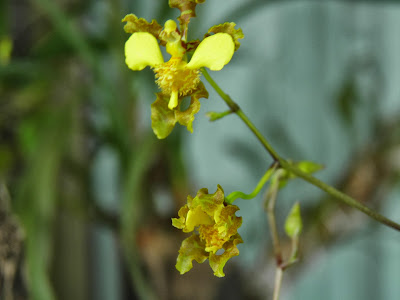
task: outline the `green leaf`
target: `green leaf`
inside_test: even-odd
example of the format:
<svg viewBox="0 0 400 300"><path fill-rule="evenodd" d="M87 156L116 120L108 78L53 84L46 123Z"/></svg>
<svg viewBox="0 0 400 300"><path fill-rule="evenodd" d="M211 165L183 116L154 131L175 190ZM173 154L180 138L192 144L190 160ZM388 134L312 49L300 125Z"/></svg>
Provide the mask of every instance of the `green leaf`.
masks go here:
<svg viewBox="0 0 400 300"><path fill-rule="evenodd" d="M296 202L293 206L285 222L285 230L287 234L290 238L298 237L300 234L302 230L302 222L300 210L300 206L298 202Z"/></svg>
<svg viewBox="0 0 400 300"><path fill-rule="evenodd" d="M199 235L194 234L183 241L181 246L175 267L179 271L181 275L189 271L193 266L192 261L195 260L199 263L203 263L208 257L208 253L204 250L205 246L203 242L201 241Z"/></svg>
<svg viewBox="0 0 400 300"><path fill-rule="evenodd" d="M235 44L235 51L239 49L241 43L237 40L239 39L243 39L244 37L244 33L243 35L242 29L235 29L236 24L233 22L227 22L223 24L216 25L210 28L205 36L206 37L211 35L208 33L225 33L230 34Z"/></svg>
<svg viewBox="0 0 400 300"><path fill-rule="evenodd" d="M219 112L207 112L206 115L210 120L212 122L222 118L232 113L232 110L227 110L229 111Z"/></svg>
<svg viewBox="0 0 400 300"><path fill-rule="evenodd" d="M324 168L324 166L320 164L314 163L316 162L306 161L295 162L287 161L293 166L294 166L299 169L303 172L310 174L314 173ZM286 185L288 181L297 177L296 175L288 171L284 171L286 172L281 176L280 177L280 186L278 187L282 188Z"/></svg>
<svg viewBox="0 0 400 300"><path fill-rule="evenodd" d="M301 161L295 164L301 171L302 171L306 173L311 174L320 170L324 168L324 166L311 161Z"/></svg>
<svg viewBox="0 0 400 300"><path fill-rule="evenodd" d="M224 277L225 275L223 271L223 269L227 262L231 257L239 255L239 251L236 244L243 243L243 241L239 234L235 234L237 235L232 236L230 240L224 244L223 248L225 249L224 253L220 255L214 254L210 254L209 260L210 266L214 272L214 275L218 277Z"/></svg>

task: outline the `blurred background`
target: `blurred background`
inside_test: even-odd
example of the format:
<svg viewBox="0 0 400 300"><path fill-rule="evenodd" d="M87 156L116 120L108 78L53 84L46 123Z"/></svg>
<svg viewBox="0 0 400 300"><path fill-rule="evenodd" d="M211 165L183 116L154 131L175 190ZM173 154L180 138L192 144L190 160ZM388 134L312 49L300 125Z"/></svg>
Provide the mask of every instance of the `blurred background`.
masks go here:
<svg viewBox="0 0 400 300"><path fill-rule="evenodd" d="M99 299L271 299L275 267L261 196L250 202L236 200L244 223L239 231L245 243L239 245L240 255L231 259L225 268L226 278L214 278L208 263L198 264L182 277L174 267L180 243L187 236L171 226L171 220L189 196L206 186L212 194L221 184L227 194L236 190L250 192L271 163L270 157L235 115L210 123L204 112L226 110L225 105L205 82L211 97L201 100L202 108L195 121L193 134L178 125L166 140L157 140L151 130L150 107L157 91L152 70L133 72L125 66L123 48L129 35L124 32L121 20L126 14L133 13L148 20L157 19L160 24L179 15L179 10L169 8L166 0L137 1L129 0L0 0L0 299ZM240 106L283 157L299 160L311 160L326 166L317 176L400 223L400 5L395 1L312 1L208 0L197 8L197 18L190 22L189 39L201 38L211 26L229 21L237 23L246 36L240 48L225 69L210 74ZM285 217L296 200L301 203L304 226L301 242L301 261L284 273L281 299L400 299L400 234L371 220L359 212L339 204L305 182L296 179L278 194L276 214L285 251L290 245L282 230Z"/></svg>

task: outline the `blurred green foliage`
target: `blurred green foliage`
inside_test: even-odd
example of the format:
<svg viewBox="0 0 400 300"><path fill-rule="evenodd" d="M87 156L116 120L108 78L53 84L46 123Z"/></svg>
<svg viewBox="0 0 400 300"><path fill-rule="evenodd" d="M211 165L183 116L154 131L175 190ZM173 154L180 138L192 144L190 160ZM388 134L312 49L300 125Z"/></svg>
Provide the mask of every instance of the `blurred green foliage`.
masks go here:
<svg viewBox="0 0 400 300"><path fill-rule="evenodd" d="M152 214L141 209L144 187L150 184L145 174L152 168L157 168L155 159L162 149L156 150L153 135L137 116L136 90L132 88L132 77L124 65L123 46L126 36L122 29L121 17L133 8L136 2L126 3L115 1L39 1L3 1L1 10L0 51L1 62L0 71L0 178L9 188L14 210L24 231L25 259L26 275L24 283L32 299L79 299L83 299L90 294L88 278L83 284L74 279L76 272L88 272L89 263L85 259L86 266L78 266L79 257L58 257L56 241L63 247L86 248L85 239L90 236L90 232L85 234L91 223L111 226L124 242L123 252L132 264L126 268L138 275L139 262L130 260L135 257L135 227L146 214ZM115 150L121 163L119 188L120 192L121 214L108 211L99 206L93 192L91 170L96 153L106 145ZM78 221L81 225L78 229L84 236L77 245L67 245L68 237L55 239L63 225L59 218L66 216L66 224ZM59 259L66 259L76 268L62 275L63 270L53 268ZM146 285L143 280L134 290L138 293ZM54 282L54 278L66 282L67 286ZM139 276L132 276L134 282L140 282ZM77 234L67 230L68 235Z"/></svg>
<svg viewBox="0 0 400 300"><path fill-rule="evenodd" d="M105 256L110 262L113 255L117 257L114 266L121 277L117 284L121 298L160 299L192 299L195 294L200 299L244 297L255 300L257 279L262 282L262 292L266 293L264 267L269 262L271 251L267 251L264 216L259 204L243 207L243 247L240 252L257 257L257 273L250 276L252 265L245 261L249 270L227 266L227 278L216 282L208 267L196 266L194 272L180 277L174 266L182 236L172 228L170 219L199 185L211 188L221 183L227 191L252 188L266 167L265 154L253 144L253 140L231 116L210 124L198 116L190 144L185 142L181 129L173 132L164 142L157 140L150 128L150 105L156 98L152 72L133 73L125 66L123 48L128 35L123 31L122 18L129 13L163 22L177 15L165 1L89 0L5 0L0 3L0 214L0 234L6 224L19 224L24 237L15 241L24 250L12 263L18 271L10 277L15 299L26 293L32 299L108 299L105 293L115 276L99 258L100 248L107 248L96 239L94 231L105 229L113 247ZM362 202L375 201L398 181L398 159L394 153L399 143L398 114L390 117L378 113L382 86L382 74L373 68L378 52L388 60L381 59L384 65L398 70L391 47L377 47L372 58L366 66L345 62L360 67L343 71L334 68L349 43L346 20L352 20L357 7L314 3L300 3L275 5L276 1L236 1L234 5L216 10L219 2L208 0L209 8L199 9L199 18L193 21L191 34L213 25L209 20L240 22L246 36L228 73L219 78L237 98L279 149L296 159L308 159L322 162L331 172L328 177ZM311 255L356 227L357 218L328 201L308 202L310 192L294 184L295 196L283 193L282 198L302 200L302 214L304 243L303 250ZM397 284L390 286L390 274L397 274L395 260L380 264L388 291L396 291ZM311 280L310 288L304 288L308 299L325 293L327 289ZM117 162L115 168L95 168L104 153ZM359 72L373 75L371 84L360 84ZM378 238L382 254L392 249ZM388 88L398 81L396 76L387 76ZM212 110L223 111L216 101L209 101ZM188 174L197 181L194 188L189 188ZM292 203L280 202L286 214ZM330 266L326 273L342 275L340 267L335 273ZM4 270L0 264L0 282L4 283ZM104 286L97 280L102 274L106 278ZM333 23L340 23L339 29L330 29ZM373 274L373 264L364 274ZM11 202L12 212L7 209L6 201ZM13 213L18 222L8 221ZM331 285L333 298L338 289ZM114 188L109 189L100 183L105 182ZM368 252L372 247L363 247L362 252ZM103 196L111 203L101 203ZM388 36L394 44L396 39Z"/></svg>

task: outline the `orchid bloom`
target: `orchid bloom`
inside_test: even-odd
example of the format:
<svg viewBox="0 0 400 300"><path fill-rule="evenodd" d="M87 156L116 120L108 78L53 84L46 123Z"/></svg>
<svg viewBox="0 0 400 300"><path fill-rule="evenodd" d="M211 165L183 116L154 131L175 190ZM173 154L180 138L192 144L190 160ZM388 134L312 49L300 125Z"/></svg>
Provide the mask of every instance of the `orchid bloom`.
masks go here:
<svg viewBox="0 0 400 300"><path fill-rule="evenodd" d="M196 88L200 81L200 67L206 67L214 71L221 70L231 59L235 50L235 44L230 34L224 33L217 33L205 38L198 46L189 62L186 61L186 50L182 45L182 38L178 30L175 21L169 19L165 24L161 35L166 41L166 50L172 57L165 63L156 38L150 32L136 32L131 35L125 45L125 49L126 63L130 69L137 71L142 70L148 66L154 70L157 83L163 94L169 96L168 108L173 111L178 105L178 98L191 94Z"/></svg>
<svg viewBox="0 0 400 300"><path fill-rule="evenodd" d="M223 268L230 258L239 254L237 247L238 244L243 242L240 236L237 232L242 223L242 218L235 215L235 212L240 209L234 205L227 205L224 201L224 191L219 185L215 194L208 194L208 189L200 189L195 198L188 196L188 203L181 208L178 213L179 218L172 218L172 226L180 229L184 232L188 232L197 231L191 236L184 240L179 251L176 267L181 274L187 273L193 266L191 261L196 260L199 264L208 259L216 277L224 277ZM220 248L224 250L222 254L219 253Z"/></svg>

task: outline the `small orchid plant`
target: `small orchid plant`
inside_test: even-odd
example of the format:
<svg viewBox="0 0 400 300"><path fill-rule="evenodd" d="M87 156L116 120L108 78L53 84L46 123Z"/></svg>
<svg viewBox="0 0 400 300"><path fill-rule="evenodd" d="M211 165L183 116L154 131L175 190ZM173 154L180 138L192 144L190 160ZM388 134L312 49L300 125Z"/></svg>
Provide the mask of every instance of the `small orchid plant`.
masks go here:
<svg viewBox="0 0 400 300"><path fill-rule="evenodd" d="M246 194L240 191L234 191L226 197L222 188L218 184L215 194L209 194L207 188L200 189L195 197L188 196L187 203L178 211L178 218L172 218L172 225L184 232L194 232L191 236L183 241L178 255L176 267L181 274L188 272L193 266L193 259L200 263L208 259L215 276L222 277L226 274L222 270L229 259L240 254L237 245L243 241L237 230L242 225L242 218L235 215L239 208L231 203L237 199L253 199L269 180L270 184L265 194L265 208L268 217L277 267L274 294L274 299L278 299L283 271L297 261L299 238L302 228L302 223L299 203L294 205L286 220L285 229L288 236L292 241L292 253L285 261L282 256L274 213L275 203L278 191L291 179L298 177L323 190L334 198L361 211L384 225L400 231L400 225L374 211L357 201L311 175L321 169L321 165L308 161L292 162L281 157L268 142L235 102L217 84L210 76L205 68L214 71L219 71L230 61L234 53L240 46L239 40L244 38L243 32L233 22L212 26L204 36L203 40L186 41L190 19L196 16L195 9L197 5L205 2L205 0L169 0L169 7L180 9L179 25L173 20L166 21L163 27L154 20L149 22L132 14L127 15L122 21L126 23L124 30L131 35L125 43L126 64L131 70L140 71L149 66L154 71L156 82L160 90L156 95L156 100L151 106L152 129L159 139L164 139L171 133L176 123L186 126L189 131L193 132L194 115L200 111L200 98L208 98L208 93L199 75L202 75L228 106L229 111L209 113L211 122L234 113L247 125L272 158L273 162L252 193ZM190 105L184 110L180 110L184 97L191 97ZM167 62L164 59L159 46L164 46L170 57Z"/></svg>

